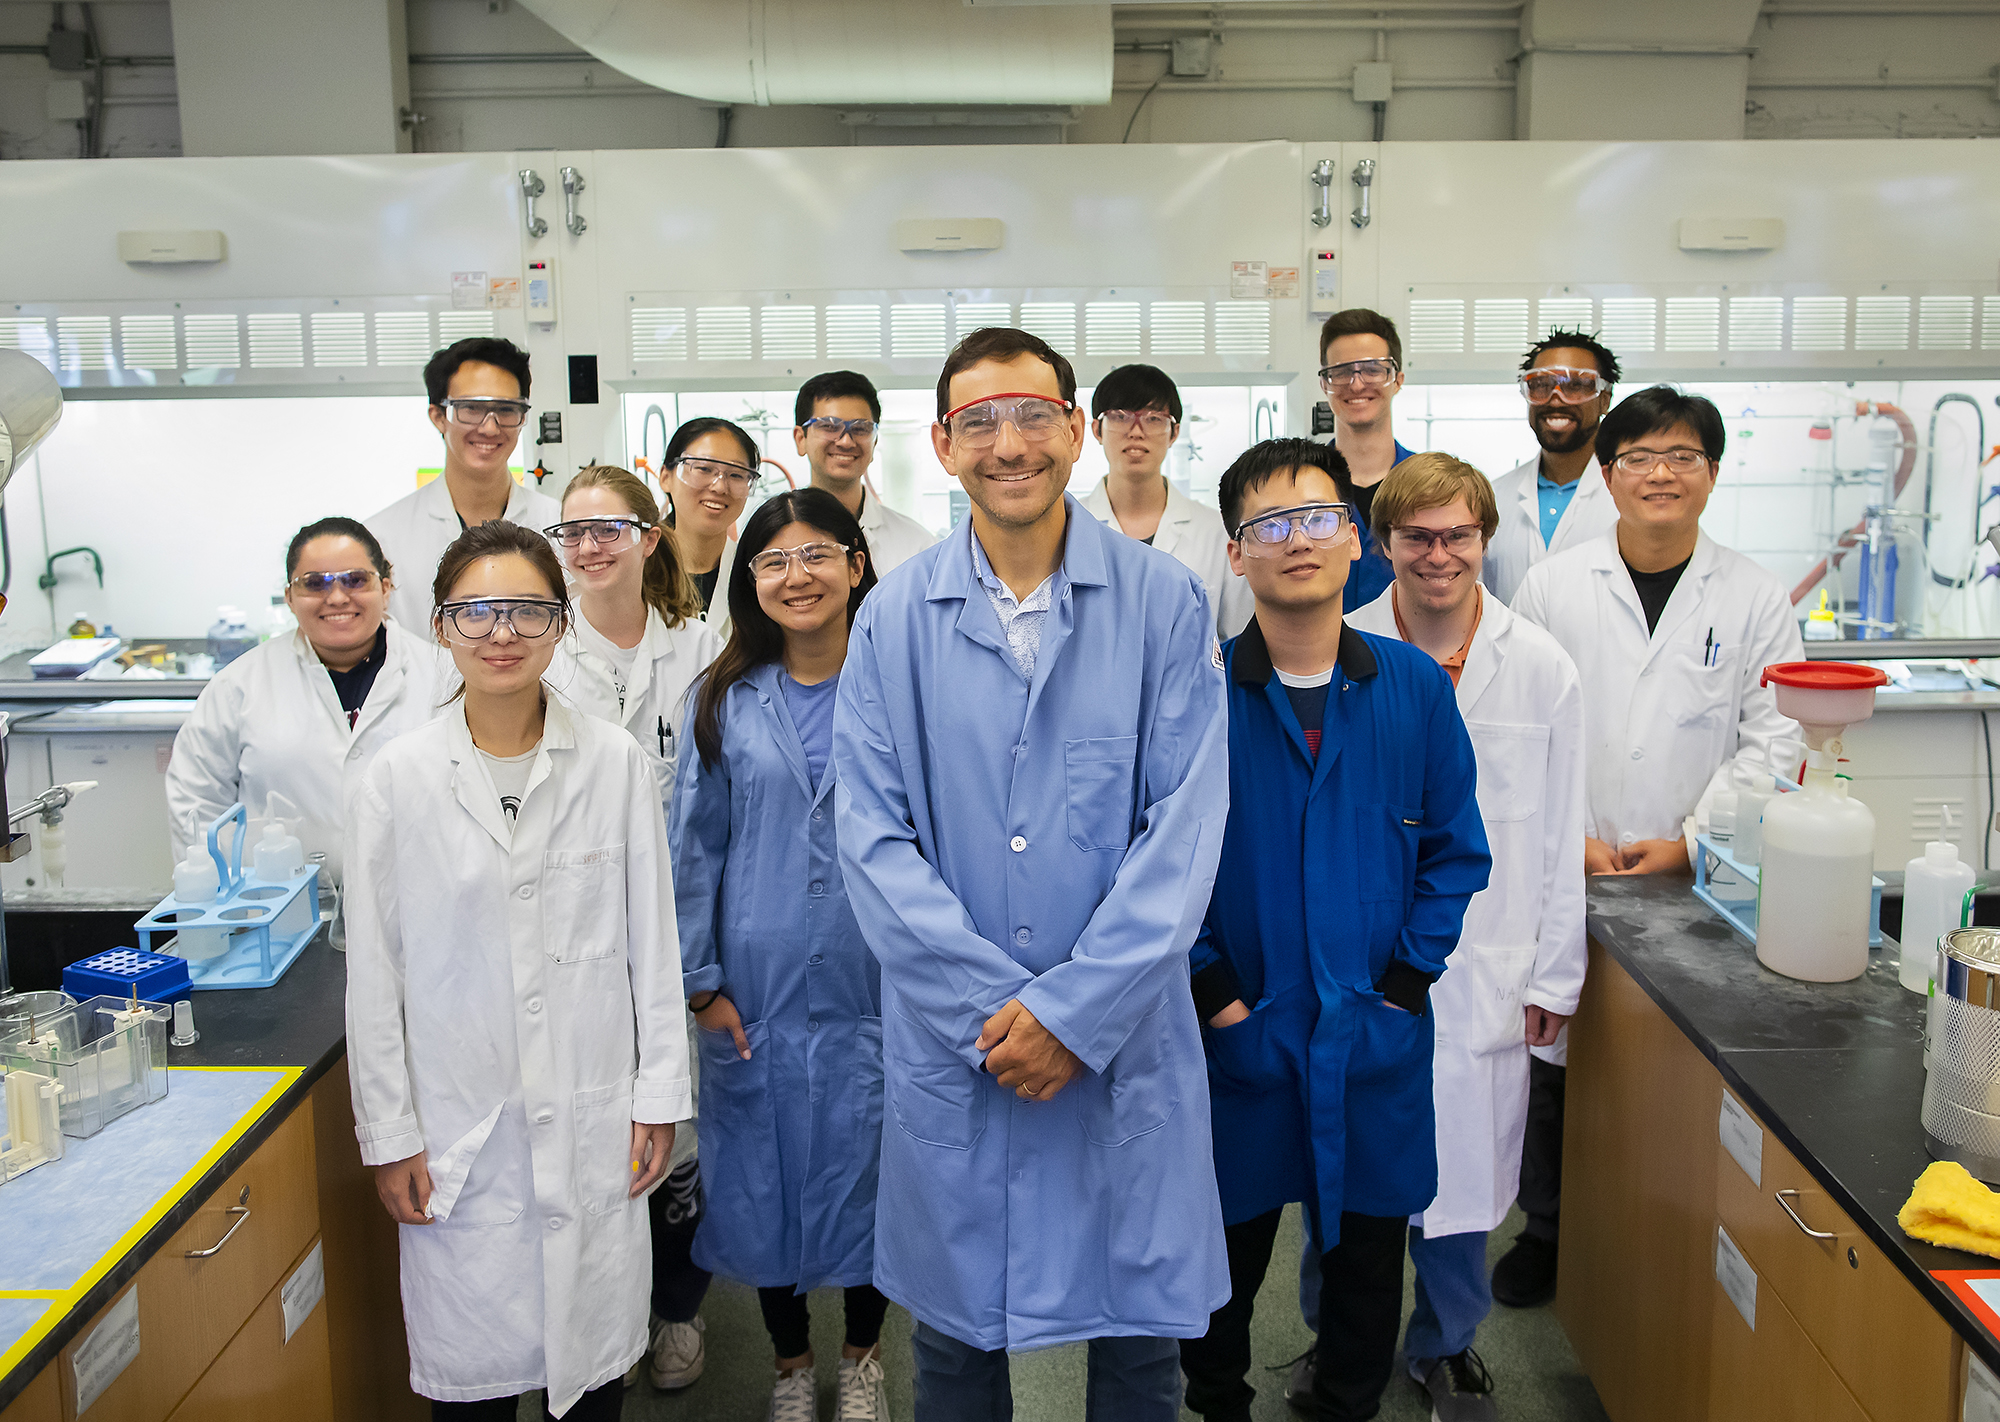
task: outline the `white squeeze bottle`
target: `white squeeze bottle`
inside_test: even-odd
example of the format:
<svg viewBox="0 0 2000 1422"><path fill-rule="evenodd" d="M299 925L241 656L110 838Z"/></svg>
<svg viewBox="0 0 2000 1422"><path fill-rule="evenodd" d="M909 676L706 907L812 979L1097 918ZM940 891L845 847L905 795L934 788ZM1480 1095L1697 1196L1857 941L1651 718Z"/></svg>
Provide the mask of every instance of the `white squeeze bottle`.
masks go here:
<svg viewBox="0 0 2000 1422"><path fill-rule="evenodd" d="M269 817L264 824L262 834L254 848L253 877L266 882L283 882L300 873L305 866L301 840L287 832L283 821Z"/></svg>
<svg viewBox="0 0 2000 1422"><path fill-rule="evenodd" d="M177 903L192 908L206 909L215 904L220 892L219 871L203 840L198 838L190 844L185 860L177 865L174 874L174 898ZM192 962L216 957L226 949L227 944L222 929L183 929L177 933L176 950L180 956Z"/></svg>
<svg viewBox="0 0 2000 1422"><path fill-rule="evenodd" d="M1948 931L1959 926L1964 895L1973 886L1976 876L1972 867L1959 860L1955 844L1943 839L1927 842L1924 855L1910 860L1906 866L1899 981L1906 990L1928 993L1939 939ZM1940 832L1950 834L1948 822Z"/></svg>
<svg viewBox="0 0 2000 1422"><path fill-rule="evenodd" d="M1755 866L1760 862L1762 849L1762 818L1767 803L1776 793L1772 774L1768 768L1760 767L1754 769L1738 766L1735 773L1737 800L1735 832L1731 853L1740 865Z"/></svg>

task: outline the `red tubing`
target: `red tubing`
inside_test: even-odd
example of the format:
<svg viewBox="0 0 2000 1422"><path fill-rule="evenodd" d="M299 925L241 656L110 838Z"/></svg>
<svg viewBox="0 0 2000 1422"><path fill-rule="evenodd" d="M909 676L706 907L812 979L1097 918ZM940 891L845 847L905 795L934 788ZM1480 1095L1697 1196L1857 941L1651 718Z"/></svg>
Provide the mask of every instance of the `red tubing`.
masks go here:
<svg viewBox="0 0 2000 1422"><path fill-rule="evenodd" d="M1894 478L1893 497L1900 496L1914 467L1918 446L1913 422L1904 411L1892 404L1858 401L1854 413L1859 417L1874 415L1888 417L1898 426L1902 439L1902 455ZM1842 560L1846 552L1859 544L1867 527L1864 520L1842 535L1831 552L1819 561L1791 593L1790 601L1795 606L1809 595Z"/></svg>

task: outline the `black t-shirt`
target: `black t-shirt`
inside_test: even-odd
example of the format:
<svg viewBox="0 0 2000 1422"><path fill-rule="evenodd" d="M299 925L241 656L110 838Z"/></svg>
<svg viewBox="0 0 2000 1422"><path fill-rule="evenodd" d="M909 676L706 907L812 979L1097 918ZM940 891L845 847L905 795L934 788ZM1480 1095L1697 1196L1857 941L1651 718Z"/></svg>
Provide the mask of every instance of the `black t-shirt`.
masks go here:
<svg viewBox="0 0 2000 1422"><path fill-rule="evenodd" d="M1350 486L1351 501L1354 506L1354 514L1356 522L1361 528L1369 528L1372 523L1372 502L1380 487L1378 483L1370 486Z"/></svg>
<svg viewBox="0 0 2000 1422"><path fill-rule="evenodd" d="M720 568L718 566L703 573L690 574L692 579L700 595L704 616L708 612L717 587Z"/></svg>
<svg viewBox="0 0 2000 1422"><path fill-rule="evenodd" d="M373 648L362 661L346 671L327 669L341 707L346 712L350 730L354 725L375 680L386 660L387 633L386 625L379 627Z"/></svg>
<svg viewBox="0 0 2000 1422"><path fill-rule="evenodd" d="M1692 553L1689 558L1670 568L1658 572L1642 573L1626 562L1628 572L1646 615L1649 635L1656 630L1658 622L1679 580L1691 563Z"/></svg>

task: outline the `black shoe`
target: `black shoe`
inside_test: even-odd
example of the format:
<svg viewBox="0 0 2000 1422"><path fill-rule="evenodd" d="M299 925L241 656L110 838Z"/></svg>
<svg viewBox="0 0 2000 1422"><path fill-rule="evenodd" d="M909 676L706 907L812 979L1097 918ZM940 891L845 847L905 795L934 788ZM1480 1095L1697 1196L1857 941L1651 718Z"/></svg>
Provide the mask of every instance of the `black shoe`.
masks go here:
<svg viewBox="0 0 2000 1422"><path fill-rule="evenodd" d="M1528 1308L1542 1305L1553 1299L1556 1288L1558 1251L1557 1244L1523 1233L1495 1266L1491 1282L1492 1295L1496 1301L1511 1308Z"/></svg>
<svg viewBox="0 0 2000 1422"><path fill-rule="evenodd" d="M1315 1415L1313 1393L1317 1370L1317 1342L1290 1363L1284 1398L1292 1409L1308 1417Z"/></svg>

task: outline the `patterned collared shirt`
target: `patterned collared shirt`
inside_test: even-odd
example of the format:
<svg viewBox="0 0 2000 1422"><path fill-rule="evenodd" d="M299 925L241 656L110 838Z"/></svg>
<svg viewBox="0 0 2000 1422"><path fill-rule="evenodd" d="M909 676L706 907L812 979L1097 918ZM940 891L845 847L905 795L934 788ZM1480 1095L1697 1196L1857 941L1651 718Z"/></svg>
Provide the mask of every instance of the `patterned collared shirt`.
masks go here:
<svg viewBox="0 0 2000 1422"><path fill-rule="evenodd" d="M993 571L976 535L967 519L974 571L989 600L1006 636L1013 659L1024 678L1032 680L1044 626L1060 586L1066 586L1068 580L1061 566L1024 599L1017 599Z"/></svg>

